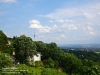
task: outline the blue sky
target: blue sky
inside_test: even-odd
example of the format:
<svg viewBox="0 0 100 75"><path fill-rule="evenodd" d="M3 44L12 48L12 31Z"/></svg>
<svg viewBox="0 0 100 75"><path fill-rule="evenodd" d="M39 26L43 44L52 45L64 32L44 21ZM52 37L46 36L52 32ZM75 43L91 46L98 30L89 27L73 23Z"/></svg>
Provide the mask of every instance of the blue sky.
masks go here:
<svg viewBox="0 0 100 75"><path fill-rule="evenodd" d="M100 44L100 0L0 0L0 30L2 30L8 37L19 36L25 34L25 35L30 37L34 40L34 31L35 29L36 38L35 40L38 41L42 41L46 43L55 42L58 44Z"/></svg>

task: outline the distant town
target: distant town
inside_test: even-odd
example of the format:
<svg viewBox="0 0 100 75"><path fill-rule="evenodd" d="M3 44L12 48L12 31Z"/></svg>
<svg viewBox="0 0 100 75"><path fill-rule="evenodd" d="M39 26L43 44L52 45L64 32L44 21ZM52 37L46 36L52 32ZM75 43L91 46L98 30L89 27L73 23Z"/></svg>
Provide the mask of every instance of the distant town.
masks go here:
<svg viewBox="0 0 100 75"><path fill-rule="evenodd" d="M75 50L88 51L96 52L100 52L100 44L58 44L58 46L62 49L67 51L68 50Z"/></svg>

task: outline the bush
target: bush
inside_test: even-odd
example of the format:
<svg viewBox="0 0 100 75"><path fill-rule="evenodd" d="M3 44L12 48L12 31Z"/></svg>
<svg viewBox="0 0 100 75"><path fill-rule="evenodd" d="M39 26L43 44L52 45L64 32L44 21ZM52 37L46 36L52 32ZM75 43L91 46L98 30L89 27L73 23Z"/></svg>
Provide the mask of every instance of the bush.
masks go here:
<svg viewBox="0 0 100 75"><path fill-rule="evenodd" d="M35 67L44 67L43 62L41 61L35 61Z"/></svg>
<svg viewBox="0 0 100 75"><path fill-rule="evenodd" d="M13 64L13 60L10 56L9 54L4 53L0 52L0 68L11 67Z"/></svg>
<svg viewBox="0 0 100 75"><path fill-rule="evenodd" d="M50 57L47 61L46 65L44 66L47 68L54 68L55 64L55 63Z"/></svg>

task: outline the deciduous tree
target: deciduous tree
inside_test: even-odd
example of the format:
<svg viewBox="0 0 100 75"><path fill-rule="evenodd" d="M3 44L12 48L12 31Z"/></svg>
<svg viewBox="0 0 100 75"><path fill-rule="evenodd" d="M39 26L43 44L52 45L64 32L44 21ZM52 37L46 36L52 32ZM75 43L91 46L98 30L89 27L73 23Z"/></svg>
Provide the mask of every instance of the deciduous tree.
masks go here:
<svg viewBox="0 0 100 75"><path fill-rule="evenodd" d="M2 51L6 49L8 43L7 38L7 36L3 33L4 32L0 30L0 51Z"/></svg>
<svg viewBox="0 0 100 75"><path fill-rule="evenodd" d="M9 54L4 53L0 52L0 69L3 68L7 67L11 67L13 64L13 60Z"/></svg>
<svg viewBox="0 0 100 75"><path fill-rule="evenodd" d="M13 43L14 41L13 45L15 49L15 52L16 56L15 54L16 60L17 60L21 63L27 63L28 61L28 57L33 55L36 51L36 47L34 42L31 38L24 35L19 36L21 37L14 37L13 40L14 40Z"/></svg>

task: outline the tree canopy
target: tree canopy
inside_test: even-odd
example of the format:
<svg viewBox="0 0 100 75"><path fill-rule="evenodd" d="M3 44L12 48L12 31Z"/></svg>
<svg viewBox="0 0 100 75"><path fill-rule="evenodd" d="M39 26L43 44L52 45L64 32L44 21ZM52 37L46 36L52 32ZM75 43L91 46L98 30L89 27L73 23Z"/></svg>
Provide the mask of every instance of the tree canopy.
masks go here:
<svg viewBox="0 0 100 75"><path fill-rule="evenodd" d="M7 39L8 40L6 35L0 30L0 51L2 51L6 49L8 43Z"/></svg>
<svg viewBox="0 0 100 75"><path fill-rule="evenodd" d="M34 53L35 53L36 49L36 47L34 41L33 42L31 38L24 35L19 36L21 37L14 37L13 40L13 47L14 45L16 56L15 54L16 60L17 60L21 63L26 63L28 61L28 57L33 55L31 54Z"/></svg>

